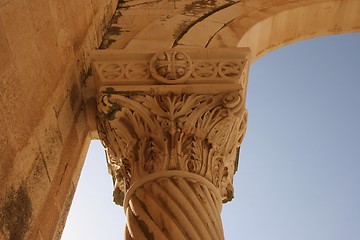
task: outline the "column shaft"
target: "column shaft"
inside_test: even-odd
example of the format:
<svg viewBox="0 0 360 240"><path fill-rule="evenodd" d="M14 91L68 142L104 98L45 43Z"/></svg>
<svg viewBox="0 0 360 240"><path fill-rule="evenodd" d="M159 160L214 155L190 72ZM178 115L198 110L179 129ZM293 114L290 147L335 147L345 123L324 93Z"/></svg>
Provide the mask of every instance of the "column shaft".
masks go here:
<svg viewBox="0 0 360 240"><path fill-rule="evenodd" d="M127 194L124 206L128 221L126 228L126 239L184 239L196 239L200 240L205 239L223 239L223 231L220 217L221 207L221 198L217 189L209 181L194 174L185 174L179 171L169 171L151 175L147 181L132 187Z"/></svg>

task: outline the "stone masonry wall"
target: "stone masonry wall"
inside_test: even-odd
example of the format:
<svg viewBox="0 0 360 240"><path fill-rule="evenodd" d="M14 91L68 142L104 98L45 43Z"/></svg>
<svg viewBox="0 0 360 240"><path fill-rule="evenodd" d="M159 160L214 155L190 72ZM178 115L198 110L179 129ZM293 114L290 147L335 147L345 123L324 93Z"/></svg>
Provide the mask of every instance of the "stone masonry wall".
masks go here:
<svg viewBox="0 0 360 240"><path fill-rule="evenodd" d="M0 148L0 239L20 240L25 239L59 239L61 234L90 140L82 92L89 69L88 50L95 49L100 45L103 35L117 5L117 0L30 0L1 0L0 5Z"/></svg>

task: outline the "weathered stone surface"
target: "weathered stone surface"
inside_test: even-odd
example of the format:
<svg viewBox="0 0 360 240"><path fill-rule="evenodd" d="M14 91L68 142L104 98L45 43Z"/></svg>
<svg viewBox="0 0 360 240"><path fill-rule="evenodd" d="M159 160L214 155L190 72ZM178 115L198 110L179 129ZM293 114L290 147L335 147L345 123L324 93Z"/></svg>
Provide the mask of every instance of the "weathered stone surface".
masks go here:
<svg viewBox="0 0 360 240"><path fill-rule="evenodd" d="M86 74L82 78L81 73L88 71L90 61L86 59L87 51L98 47L108 23L118 3L110 0L102 1L94 1L94 8L91 1L74 0L68 3L62 0L42 1L38 0L30 1L9 0L0 2L0 131L0 178L2 190L0 192L0 239L53 239L56 227L60 237L64 222L58 224L61 211L65 217L68 210L74 188L79 174L78 166L82 165L89 141L85 108L80 106L84 103L81 87ZM65 164L69 165L68 173L62 176ZM67 201L62 201L60 195L70 196ZM54 209L55 198L60 199ZM62 189L57 194L58 186ZM65 156L64 149L69 152Z"/></svg>
<svg viewBox="0 0 360 240"><path fill-rule="evenodd" d="M99 47L105 49L139 49L188 48L251 47L250 63L272 50L292 42L325 35L360 31L360 1L356 0L282 0L202 1L134 0L118 1L112 0L80 0L68 1L60 0L42 1L0 0L0 180L2 187L0 194L0 239L51 239L60 237L64 221L81 169L83 160L91 137L96 138L95 124L96 108L94 79L90 70L90 60L88 51ZM172 81L174 71L164 75L158 67L160 75L146 79L149 84ZM139 96L149 95L153 99L157 98L135 84L129 91L140 91ZM179 88L184 95L191 87ZM204 89L197 89L197 94L207 94ZM23 228L18 230L15 221L21 222ZM202 65L202 69L212 69L210 64ZM157 87L155 91L166 92L164 88ZM218 82L214 83L217 88L224 90ZM112 71L115 77L122 73ZM135 72L142 69L141 64ZM109 22L111 26L105 32ZM121 70L121 64L115 66ZM125 95L130 99L135 96Z"/></svg>
<svg viewBox="0 0 360 240"><path fill-rule="evenodd" d="M32 207L32 203L24 184L22 184L16 189L11 189L6 197L7 198L0 198L2 204L0 210L0 223L1 235L3 239L25 239L26 234L29 230L30 225L31 217L33 213Z"/></svg>
<svg viewBox="0 0 360 240"><path fill-rule="evenodd" d="M247 122L247 112L245 108L245 96L247 80L249 50L245 47L236 49L184 49L134 52L126 51L121 52L105 51L92 53L98 82L98 126L99 136L107 150L108 166L114 180L114 200L117 204L124 205L128 220L125 239L223 239L223 232L220 218L221 202L230 201L233 197L233 177L237 167L239 145L245 133Z"/></svg>
<svg viewBox="0 0 360 240"><path fill-rule="evenodd" d="M160 48L181 45L181 47L233 47L238 46L252 48L251 62L255 60L261 56L278 47L301 40L325 35L360 31L358 11L360 7L360 2L356 0L347 0L343 1L331 0L271 1L256 0L234 1L182 1L171 4L167 1L142 1L141 5L129 0L120 5L118 10L122 15L112 24L122 30L117 34L110 34L111 42L107 47L112 49L133 48ZM166 36L159 39L158 36Z"/></svg>

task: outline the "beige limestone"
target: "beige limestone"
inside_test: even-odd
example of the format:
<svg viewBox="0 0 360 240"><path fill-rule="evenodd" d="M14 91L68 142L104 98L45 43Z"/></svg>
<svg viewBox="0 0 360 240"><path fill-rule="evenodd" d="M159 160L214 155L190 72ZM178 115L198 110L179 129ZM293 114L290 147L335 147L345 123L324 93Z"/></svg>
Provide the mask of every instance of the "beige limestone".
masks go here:
<svg viewBox="0 0 360 240"><path fill-rule="evenodd" d="M134 4L121 9L122 16L116 24L122 29L126 29L126 34L112 35L113 42L109 47L113 49L132 48L161 48L170 46L175 47L209 47L213 48L220 47L250 47L252 51L251 62L277 48L296 41L327 35L360 31L359 11L360 7L360 0L303 0L297 1L287 0L281 1L269 0L217 1L182 1L176 4L176 9L165 0L156 2L144 1L140 5ZM141 19L144 13L152 16L151 20L134 22L127 19ZM153 14L147 13L160 5L163 6ZM168 37L157 38L164 35Z"/></svg>
<svg viewBox="0 0 360 240"><path fill-rule="evenodd" d="M0 239L59 239L76 186L90 139L99 137L96 131L96 116L97 108L95 79L103 74L91 76L89 51L98 48L115 50L126 49L134 51L138 49L167 49L241 47L249 47L251 51L249 59L250 63L272 50L293 42L326 35L360 31L360 0L275 0L209 1L127 0L118 2L114 0L78 0L68 1L60 0L40 1L0 0L0 180L2 187L0 194ZM208 88L195 88L190 80L184 88L172 87L194 94L216 94L207 92ZM128 87L129 91L149 91L139 83ZM222 83L216 82L216 90L227 91ZM154 91L158 94L166 92L166 88L158 86ZM147 84L157 84L158 80L151 78ZM181 50L187 52L191 56L191 50ZM91 72L102 68L97 66ZM201 188L206 184L200 181Z"/></svg>
<svg viewBox="0 0 360 240"><path fill-rule="evenodd" d="M31 1L9 0L0 2L0 174L1 189L0 194L0 239L59 239L62 231L76 185L79 174L90 139L88 135L89 130L84 113L85 108L82 90L89 66L89 60L86 56L88 50L97 48L108 23L112 16L117 3L113 1L82 1L76 0L67 2L60 0L43 1L37 0Z"/></svg>
<svg viewBox="0 0 360 240"><path fill-rule="evenodd" d="M93 53L98 85L98 130L100 138L107 150L108 166L114 180L114 201L123 206L127 216L126 239L224 239L220 215L222 202L230 201L233 197L233 177L237 167L239 145L245 133L247 120L247 112L245 108L245 97L248 67L249 48L206 49L193 49L126 51L102 50Z"/></svg>

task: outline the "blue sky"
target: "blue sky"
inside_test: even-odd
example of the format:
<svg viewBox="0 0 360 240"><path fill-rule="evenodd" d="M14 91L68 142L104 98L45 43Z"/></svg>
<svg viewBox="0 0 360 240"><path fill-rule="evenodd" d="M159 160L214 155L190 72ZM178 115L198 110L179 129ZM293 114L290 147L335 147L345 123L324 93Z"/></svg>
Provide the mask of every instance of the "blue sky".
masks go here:
<svg viewBox="0 0 360 240"><path fill-rule="evenodd" d="M299 42L279 49L263 57L251 66L247 98L247 107L249 111L248 130L241 148L240 163L235 179L235 200L224 205L222 215L225 234L227 240L360 240L360 78L360 33L351 34L331 36ZM86 239L91 240L104 239L109 240L122 239L125 220L123 209L112 203L112 181L107 172L104 153L99 142L94 141L91 146L82 173L63 235L62 240Z"/></svg>

